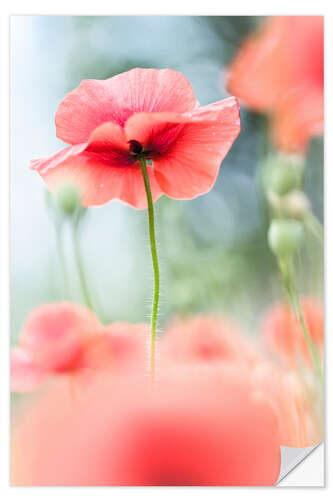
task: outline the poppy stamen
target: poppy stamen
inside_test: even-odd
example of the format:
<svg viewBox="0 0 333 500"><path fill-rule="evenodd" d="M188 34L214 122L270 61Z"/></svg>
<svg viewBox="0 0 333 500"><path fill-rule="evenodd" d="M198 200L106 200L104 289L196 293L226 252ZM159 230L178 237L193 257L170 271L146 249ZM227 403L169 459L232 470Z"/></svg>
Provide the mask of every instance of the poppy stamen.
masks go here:
<svg viewBox="0 0 333 500"><path fill-rule="evenodd" d="M130 153L134 155L137 155L143 152L143 148L142 144L138 141L134 140L130 140L129 143L130 146L129 147Z"/></svg>

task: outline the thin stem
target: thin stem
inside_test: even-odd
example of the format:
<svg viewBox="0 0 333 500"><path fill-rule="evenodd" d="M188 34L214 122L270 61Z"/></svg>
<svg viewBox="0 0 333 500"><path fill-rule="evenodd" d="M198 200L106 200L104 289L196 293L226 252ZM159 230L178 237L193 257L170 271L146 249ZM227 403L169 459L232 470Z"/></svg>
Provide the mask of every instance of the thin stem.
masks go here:
<svg viewBox="0 0 333 500"><path fill-rule="evenodd" d="M73 231L73 240L74 254L77 266L79 277L82 292L85 303L89 309L93 310L93 306L88 289L87 282L82 261L80 249L79 238L79 233L78 229L79 223L79 218L73 221L72 225Z"/></svg>
<svg viewBox="0 0 333 500"><path fill-rule="evenodd" d="M63 280L64 291L64 295L65 299L70 298L70 294L69 281L67 269L64 249L63 245L62 232L62 227L63 227L61 223L55 223L55 229L57 246L57 250L62 272Z"/></svg>
<svg viewBox="0 0 333 500"><path fill-rule="evenodd" d="M139 157L140 165L147 197L150 243L153 266L154 278L154 287L152 311L151 321L150 354L150 370L151 380L154 381L155 375L155 352L156 330L159 296L159 290L160 282L159 269L156 245L156 243L154 213L154 209L150 185L149 179L147 171L146 161L144 157Z"/></svg>
<svg viewBox="0 0 333 500"><path fill-rule="evenodd" d="M313 343L309 332L307 326L303 313L301 306L299 302L298 297L295 298L296 306L298 315L302 328L305 339L316 369L319 377L322 384L324 383L324 379L322 370L321 363L318 353Z"/></svg>
<svg viewBox="0 0 333 500"><path fill-rule="evenodd" d="M323 245L324 235L324 231L323 226L321 223L314 214L310 212L306 217L304 221L306 223L305 224L312 233L317 239L321 245L322 247Z"/></svg>
<svg viewBox="0 0 333 500"><path fill-rule="evenodd" d="M321 364L320 358L316 349L314 345L305 320L300 302L297 291L294 285L293 272L293 264L291 260L289 261L280 261L279 265L283 281L287 294L288 299L292 310L296 318L299 322L301 326L306 343L313 361L314 365L319 377L322 384L324 383L324 379Z"/></svg>

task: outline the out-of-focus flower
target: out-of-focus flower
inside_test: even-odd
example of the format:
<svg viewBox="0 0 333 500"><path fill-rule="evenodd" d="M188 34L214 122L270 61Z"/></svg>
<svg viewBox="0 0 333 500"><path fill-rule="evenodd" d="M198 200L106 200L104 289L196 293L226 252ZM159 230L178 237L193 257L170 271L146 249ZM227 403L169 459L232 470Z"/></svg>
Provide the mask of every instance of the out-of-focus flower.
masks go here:
<svg viewBox="0 0 333 500"><path fill-rule="evenodd" d="M232 363L237 362L252 366L258 361L259 355L247 339L243 336L235 325L230 320L216 316L199 316L177 321L167 329L161 341L161 356L175 361L186 362L201 362L212 363L224 361Z"/></svg>
<svg viewBox="0 0 333 500"><path fill-rule="evenodd" d="M101 325L95 315L91 311L84 307L68 302L62 302L43 305L31 312L25 321L19 337L19 345L26 352L30 354L32 360L43 368L58 372L66 371L75 368L80 362L80 357L82 353L84 342L92 335L101 330Z"/></svg>
<svg viewBox="0 0 333 500"><path fill-rule="evenodd" d="M262 326L262 333L264 341L269 349L276 354L293 367L296 367L301 360L306 361L306 363L311 363L311 356L308 349L301 326L294 317L288 305L279 303L272 307L265 315ZM310 297L302 298L301 305L305 321L313 343L315 345L321 356L323 356L324 328L324 314L322 305L318 303Z"/></svg>
<svg viewBox="0 0 333 500"><path fill-rule="evenodd" d="M38 389L45 381L49 377L49 372L32 361L31 356L20 347L15 347L11 349L10 363L11 369L11 390L19 392L29 392Z"/></svg>
<svg viewBox="0 0 333 500"><path fill-rule="evenodd" d="M12 482L17 485L144 485L148 486L197 485L207 486L230 485L272 485L276 482L280 469L279 433L275 416L270 404L253 396L250 380L245 379L235 370L219 371L218 382L212 384L211 378L198 377L196 370L190 369L185 380L180 374L170 379L166 373L153 389L136 378L124 379L115 382L105 375L97 382L89 387L82 398L73 404L68 395L68 389L64 384L53 387L27 411L22 416L14 433L13 439Z"/></svg>
<svg viewBox="0 0 333 500"><path fill-rule="evenodd" d="M19 337L19 348L12 351L11 377L11 388L15 391L28 391L37 388L37 381L42 382L50 375L70 373L80 368L85 344L90 337L100 332L102 326L92 312L86 308L67 302L42 305L31 312L25 322ZM43 373L43 377L38 376Z"/></svg>
<svg viewBox="0 0 333 500"><path fill-rule="evenodd" d="M268 20L257 34L251 36L247 39L229 68L228 87L231 93L242 99L247 107L256 111L267 113L271 116L273 134L277 148L286 151L304 151L310 138L323 132L324 67L323 38L323 16L277 16Z"/></svg>
<svg viewBox="0 0 333 500"><path fill-rule="evenodd" d="M312 446L319 443L322 439L322 409L317 403L319 388L313 387L297 372L281 370L278 366L268 362L264 362L257 365L253 371L251 377L258 398L262 397L271 404L276 414L279 428L281 446L296 447L305 447Z"/></svg>
<svg viewBox="0 0 333 500"><path fill-rule="evenodd" d="M239 106L234 97L200 108L190 85L182 74L169 69L159 70L137 68L105 80L83 80L79 87L68 94L59 106L55 119L58 138L72 145L49 157L32 161L31 168L37 170L51 190L56 190L59 185L68 182L75 184L80 191L82 204L86 206L103 204L113 199L119 199L140 210L147 207L146 195L139 162L139 154L152 162L147 168L154 202L163 194L179 199L189 199L209 191L215 182L221 162L229 150L240 130Z"/></svg>
<svg viewBox="0 0 333 500"><path fill-rule="evenodd" d="M225 376L226 370L237 371L239 377L245 380L252 380L253 397L271 406L275 414L279 430L279 444L285 446L310 446L321 441L322 429L320 421L321 409L317 407L317 396L318 390L312 390L302 374L292 370L287 370L278 363L266 361L263 353L258 352L245 336L240 333L236 327L224 318L208 316L200 316L184 320L180 320L167 330L161 341L161 361L166 363L177 362L173 372L175 379L181 374L183 375L191 364L196 363L196 373L205 379L209 379L212 386L218 387L220 378ZM224 397L219 392L216 397Z"/></svg>
<svg viewBox="0 0 333 500"><path fill-rule="evenodd" d="M92 312L85 308L69 302L42 305L31 313L25 322L19 337L19 347L12 348L11 361L11 387L13 391L25 392L37 389L49 376L66 375L78 375L91 376L92 371L113 370L132 363L134 367L138 368L140 363L143 370L146 339L148 335L148 329L146 325L133 325L125 323L115 323L104 327Z"/></svg>

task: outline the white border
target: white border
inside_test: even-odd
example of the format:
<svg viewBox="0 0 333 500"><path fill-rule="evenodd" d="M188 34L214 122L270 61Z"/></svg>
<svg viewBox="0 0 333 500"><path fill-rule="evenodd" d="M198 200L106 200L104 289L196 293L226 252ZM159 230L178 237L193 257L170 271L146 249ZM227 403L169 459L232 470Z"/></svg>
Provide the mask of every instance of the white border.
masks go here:
<svg viewBox="0 0 333 500"><path fill-rule="evenodd" d="M59 494L63 499L84 498L119 498L133 496L147 500L149 497L160 500L169 496L182 498L186 495L196 498L209 495L220 498L227 493L229 499L244 495L249 499L279 494L294 499L299 495L303 498L309 495L327 495L329 488L316 490L309 488L292 489L270 488L231 488L226 489L214 488L67 488L46 488L12 488L8 487L9 477L9 420L8 377L9 287L9 188L9 126L9 16L13 14L72 15L145 15L153 14L164 15L294 15L306 15L325 14L326 38L326 89L332 89L331 69L332 63L331 45L333 28L330 13L331 0L327 1L318 0L311 2L283 0L272 2L254 0L250 1L227 2L206 0L202 2L171 0L158 4L152 1L143 0L116 2L95 0L91 2L60 0L50 3L43 0L17 1L13 0L1 6L0 44L1 52L1 93L0 116L1 121L0 204L1 251L0 260L0 302L1 306L0 319L1 358L0 362L1 376L1 421L0 450L1 498L21 498L37 500L39 498L58 499ZM326 167L326 255L331 257L326 262L327 283L326 290L326 309L328 313L331 288L329 282L333 263L333 232L329 227L329 215L333 210L333 198L329 192L329 185L333 190L333 164L329 139L325 146ZM330 332L330 316L326 315L326 347L328 348ZM331 401L327 401L326 422L331 421ZM326 110L329 109L330 96L326 94ZM329 116L326 116L326 138L329 128ZM326 362L326 372L329 376L329 363ZM326 454L326 471L330 464ZM326 359L332 359L327 352ZM29 201L29 193L27 193L27 204ZM326 428L326 438L329 433Z"/></svg>

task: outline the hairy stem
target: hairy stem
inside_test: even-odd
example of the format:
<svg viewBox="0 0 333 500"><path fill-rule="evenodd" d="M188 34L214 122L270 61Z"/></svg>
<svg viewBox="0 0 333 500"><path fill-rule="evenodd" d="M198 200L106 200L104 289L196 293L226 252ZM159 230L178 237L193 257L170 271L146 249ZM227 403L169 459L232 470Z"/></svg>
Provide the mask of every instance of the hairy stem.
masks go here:
<svg viewBox="0 0 333 500"><path fill-rule="evenodd" d="M159 297L160 280L159 269L156 245L155 225L154 214L154 209L150 185L149 179L147 171L146 161L144 157L140 157L139 159L145 188L147 197L150 244L154 276L154 286L152 310L150 337L150 370L151 380L153 381L155 377L155 354L156 332Z"/></svg>

